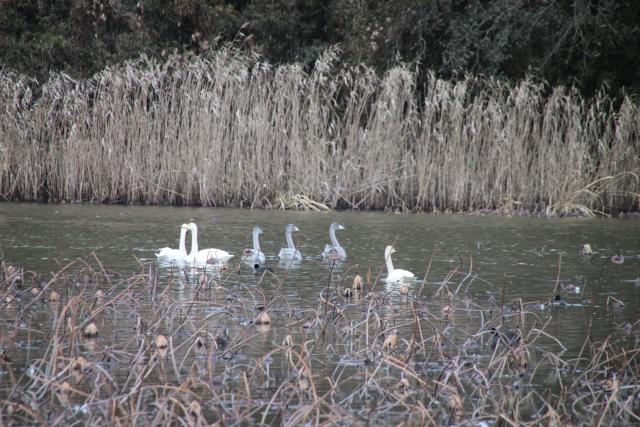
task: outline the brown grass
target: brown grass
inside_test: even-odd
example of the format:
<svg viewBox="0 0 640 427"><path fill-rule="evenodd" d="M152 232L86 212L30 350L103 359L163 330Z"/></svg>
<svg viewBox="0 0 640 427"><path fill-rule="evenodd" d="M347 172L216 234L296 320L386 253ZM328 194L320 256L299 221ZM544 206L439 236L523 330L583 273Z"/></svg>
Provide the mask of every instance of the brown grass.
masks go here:
<svg viewBox="0 0 640 427"><path fill-rule="evenodd" d="M290 208L337 208L427 211L498 209L507 212L531 210L549 215L567 213L590 214L637 210L640 206L640 106L629 97L616 104L603 92L587 101L569 89L560 87L545 95L545 85L529 79L514 85L472 76L453 82L429 76L426 90L416 90L416 73L401 64L380 77L369 68L339 66L336 50L327 51L310 75L299 64L275 67L231 50L222 50L207 59L174 57L161 64L144 58L106 69L88 80L76 81L63 74L54 74L41 86L24 77L0 71L0 195L3 199Z"/></svg>

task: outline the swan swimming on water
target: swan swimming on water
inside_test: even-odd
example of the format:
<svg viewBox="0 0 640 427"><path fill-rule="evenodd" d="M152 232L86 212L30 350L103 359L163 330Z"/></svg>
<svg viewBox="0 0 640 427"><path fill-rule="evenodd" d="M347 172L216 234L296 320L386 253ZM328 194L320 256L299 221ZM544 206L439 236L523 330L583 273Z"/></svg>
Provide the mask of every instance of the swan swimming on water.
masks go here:
<svg viewBox="0 0 640 427"><path fill-rule="evenodd" d="M338 260L342 260L346 259L346 252L344 248L340 245L337 239L335 234L336 230L343 230L346 228L342 225L334 222L330 225L329 232L331 243L332 245L326 244L322 256L327 257Z"/></svg>
<svg viewBox="0 0 640 427"><path fill-rule="evenodd" d="M188 226L192 234L192 240L191 251L188 256L188 262L195 265L195 266L200 268L209 266L210 267L220 267L234 257L226 251L215 248L210 248L198 250L197 229L197 225L194 223L189 223Z"/></svg>
<svg viewBox="0 0 640 427"><path fill-rule="evenodd" d="M410 282L415 278L414 274L406 270L400 269L394 269L393 264L391 259L391 255L397 251L391 246L387 246L385 249L385 260L388 271L388 275L386 279L385 279L387 283L393 283Z"/></svg>
<svg viewBox="0 0 640 427"><path fill-rule="evenodd" d="M302 256L300 251L295 248L292 237L293 232L301 231L293 224L288 224L285 229L286 233L287 248L281 248L278 255L280 259L290 260L295 261L302 261Z"/></svg>
<svg viewBox="0 0 640 427"><path fill-rule="evenodd" d="M258 226L253 227L253 249L248 248L244 250L243 257L243 261L248 264L253 265L257 264L262 265L265 261L265 255L260 249L259 239L259 235L263 233L262 229Z"/></svg>
<svg viewBox="0 0 640 427"><path fill-rule="evenodd" d="M179 247L178 249L174 249L167 247L161 248L158 253L155 254L158 258L164 261L187 261L187 255L185 243L186 238L186 234L190 227L186 224L182 224L180 234Z"/></svg>

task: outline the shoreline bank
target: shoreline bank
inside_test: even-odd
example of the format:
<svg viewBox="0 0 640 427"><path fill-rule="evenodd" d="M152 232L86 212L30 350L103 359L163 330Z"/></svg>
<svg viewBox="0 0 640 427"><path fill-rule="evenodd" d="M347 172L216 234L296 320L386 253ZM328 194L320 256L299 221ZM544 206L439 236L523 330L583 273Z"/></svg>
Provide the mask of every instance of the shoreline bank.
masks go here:
<svg viewBox="0 0 640 427"><path fill-rule="evenodd" d="M616 218L625 219L640 218L640 211L621 211L613 213L594 213L590 215L586 213L572 212L550 213L542 209L536 210L512 210L504 208L489 209L483 208L470 211L435 210L437 211L384 209L367 209L361 210L332 208L320 209L298 209L292 208L282 209L275 207L253 207L227 206L181 205L158 204L154 205L118 203L107 203L76 201L51 201L45 202L39 201L3 200L0 204L31 204L46 205L111 206L138 207L145 206L149 207L196 208L229 209L273 211L289 211L317 213L345 212L362 213L369 213L374 212L393 215L429 215L476 216L510 217L531 218L545 218L549 219L560 218Z"/></svg>

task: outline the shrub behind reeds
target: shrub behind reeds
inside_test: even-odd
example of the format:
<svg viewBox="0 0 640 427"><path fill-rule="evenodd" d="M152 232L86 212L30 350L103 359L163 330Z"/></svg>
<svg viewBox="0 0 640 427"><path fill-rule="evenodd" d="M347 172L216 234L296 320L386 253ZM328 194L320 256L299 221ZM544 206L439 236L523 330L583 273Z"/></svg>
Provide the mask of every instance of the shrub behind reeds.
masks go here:
<svg viewBox="0 0 640 427"><path fill-rule="evenodd" d="M603 92L587 101L570 89L557 87L548 95L544 84L528 79L515 85L475 76L449 82L430 75L427 88L416 88L416 73L402 64L379 76L369 68L339 66L336 51L328 51L309 74L299 64L275 67L231 50L222 50L208 58L187 59L175 56L161 64L144 58L105 69L88 80L74 80L63 74L53 74L42 86L22 76L0 72L0 195L5 199L160 204L199 204L210 206L339 208L459 211L483 209L530 210L553 214L567 212L589 213L637 210L640 206L640 107L630 97L616 103Z"/></svg>

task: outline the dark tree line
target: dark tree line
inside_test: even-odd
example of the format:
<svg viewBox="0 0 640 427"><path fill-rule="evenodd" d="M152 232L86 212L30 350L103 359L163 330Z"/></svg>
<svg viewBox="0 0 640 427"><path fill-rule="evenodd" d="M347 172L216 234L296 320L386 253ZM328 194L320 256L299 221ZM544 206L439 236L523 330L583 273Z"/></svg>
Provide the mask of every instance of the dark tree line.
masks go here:
<svg viewBox="0 0 640 427"><path fill-rule="evenodd" d="M254 0L0 0L0 62L4 68L44 78L50 70L62 71L77 76L89 75L107 65L146 53L152 56L166 55L175 51L201 55L223 43L258 52L273 63L301 62L311 69L317 55L330 45L340 44L345 63L366 63L381 71L399 61L415 64L421 70L432 70L447 78L468 72L518 80L527 74L539 76L553 84L577 85L586 95L592 93L607 81L612 91L640 91L640 0Z"/></svg>

